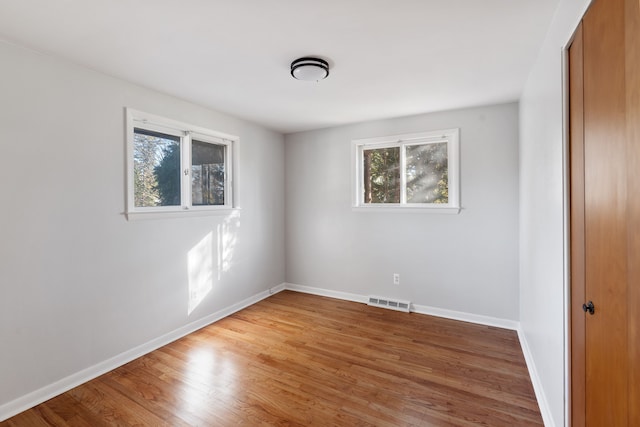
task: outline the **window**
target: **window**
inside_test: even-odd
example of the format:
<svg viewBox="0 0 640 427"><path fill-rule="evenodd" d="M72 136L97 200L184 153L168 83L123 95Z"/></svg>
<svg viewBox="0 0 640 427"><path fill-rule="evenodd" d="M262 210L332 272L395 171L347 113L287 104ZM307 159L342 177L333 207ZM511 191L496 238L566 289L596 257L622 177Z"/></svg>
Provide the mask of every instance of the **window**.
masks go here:
<svg viewBox="0 0 640 427"><path fill-rule="evenodd" d="M238 143L239 138L133 110L127 108L127 139L128 183L127 214L129 218L139 216L154 216L189 212L212 213L224 211L233 208L233 155Z"/></svg>
<svg viewBox="0 0 640 427"><path fill-rule="evenodd" d="M458 153L459 149L459 129L451 129L440 131L357 140L352 142L354 170L353 205L355 209L370 210L385 210L389 209L430 211L446 213L459 213Z"/></svg>

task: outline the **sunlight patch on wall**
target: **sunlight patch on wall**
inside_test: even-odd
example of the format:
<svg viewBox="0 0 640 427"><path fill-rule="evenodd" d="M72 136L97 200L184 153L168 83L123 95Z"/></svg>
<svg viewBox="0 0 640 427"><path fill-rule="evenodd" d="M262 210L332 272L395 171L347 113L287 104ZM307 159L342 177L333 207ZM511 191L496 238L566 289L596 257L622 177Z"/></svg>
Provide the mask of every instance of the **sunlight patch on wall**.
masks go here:
<svg viewBox="0 0 640 427"><path fill-rule="evenodd" d="M237 240L237 230L241 224L237 214L233 214L226 218L223 223L219 224L217 228L217 251L218 257L217 261L218 273L218 280L220 280L222 273L230 270L234 251Z"/></svg>
<svg viewBox="0 0 640 427"><path fill-rule="evenodd" d="M212 232L209 232L202 240L189 251L188 256L189 303L188 306L188 314L191 314L196 307L202 302L212 289L214 273L213 272L213 239Z"/></svg>

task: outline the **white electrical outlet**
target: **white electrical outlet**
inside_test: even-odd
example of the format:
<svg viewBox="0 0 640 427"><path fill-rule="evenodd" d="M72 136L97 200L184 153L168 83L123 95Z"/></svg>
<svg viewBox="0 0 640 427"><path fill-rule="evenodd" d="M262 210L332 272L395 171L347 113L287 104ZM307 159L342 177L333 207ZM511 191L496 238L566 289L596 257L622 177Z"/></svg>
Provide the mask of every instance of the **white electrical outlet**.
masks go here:
<svg viewBox="0 0 640 427"><path fill-rule="evenodd" d="M399 285L400 283L400 275L398 273L394 273L393 276L393 281L394 285Z"/></svg>

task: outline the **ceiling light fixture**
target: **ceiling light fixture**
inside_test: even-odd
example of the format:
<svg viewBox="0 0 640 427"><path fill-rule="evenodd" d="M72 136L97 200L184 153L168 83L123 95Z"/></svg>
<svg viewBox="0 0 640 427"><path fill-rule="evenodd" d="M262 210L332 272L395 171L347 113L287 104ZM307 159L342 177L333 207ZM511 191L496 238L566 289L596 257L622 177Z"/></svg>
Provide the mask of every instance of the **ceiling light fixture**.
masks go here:
<svg viewBox="0 0 640 427"><path fill-rule="evenodd" d="M319 81L325 79L329 74L329 65L327 61L313 57L304 57L295 60L291 64L291 74L296 80L311 81Z"/></svg>

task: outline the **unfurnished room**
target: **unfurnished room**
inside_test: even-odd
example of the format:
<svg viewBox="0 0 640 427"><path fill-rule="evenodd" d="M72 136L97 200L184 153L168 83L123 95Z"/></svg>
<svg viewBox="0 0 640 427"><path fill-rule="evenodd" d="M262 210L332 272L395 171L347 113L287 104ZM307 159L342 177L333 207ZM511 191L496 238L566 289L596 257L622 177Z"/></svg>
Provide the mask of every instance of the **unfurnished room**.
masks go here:
<svg viewBox="0 0 640 427"><path fill-rule="evenodd" d="M0 426L462 426L631 427L640 425L640 27L640 2L636 0L236 0L5 0L0 3L0 195Z"/></svg>

